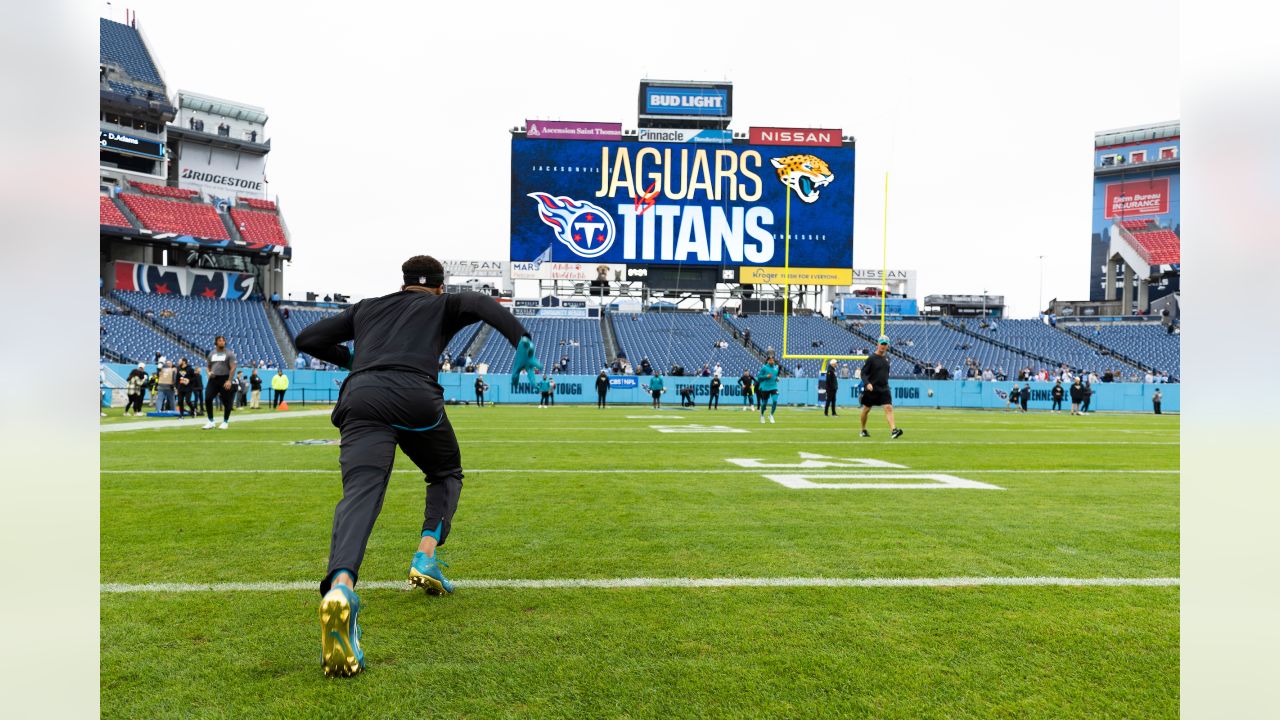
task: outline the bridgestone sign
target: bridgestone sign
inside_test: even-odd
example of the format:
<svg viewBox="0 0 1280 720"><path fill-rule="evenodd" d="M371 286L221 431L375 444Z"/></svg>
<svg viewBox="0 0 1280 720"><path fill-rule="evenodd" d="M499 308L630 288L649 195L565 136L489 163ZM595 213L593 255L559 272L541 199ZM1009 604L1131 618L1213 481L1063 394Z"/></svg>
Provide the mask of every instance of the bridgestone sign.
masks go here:
<svg viewBox="0 0 1280 720"><path fill-rule="evenodd" d="M255 180L195 171L189 168L184 168L180 174L180 179L203 183L211 183L233 188L252 190L259 193L264 192L263 183Z"/></svg>

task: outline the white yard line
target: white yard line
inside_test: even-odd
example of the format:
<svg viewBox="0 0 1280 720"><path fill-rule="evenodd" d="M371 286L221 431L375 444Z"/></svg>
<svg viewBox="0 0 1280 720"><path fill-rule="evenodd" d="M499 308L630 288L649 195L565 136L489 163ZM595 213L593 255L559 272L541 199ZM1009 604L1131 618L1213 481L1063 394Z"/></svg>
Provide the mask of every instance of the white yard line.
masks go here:
<svg viewBox="0 0 1280 720"><path fill-rule="evenodd" d="M711 469L666 468L662 469L550 469L546 468L476 469L464 469L464 474L533 474L574 475L700 474L719 475L742 474L760 475L770 470L733 468ZM980 474L985 473L1016 474L1181 474L1179 469L1159 470L1151 469L915 469L901 468L900 473L961 473ZM303 469L250 469L246 468L224 469L170 469L100 470L101 475L155 475L230 474L340 474L340 468L328 469L307 468ZM393 473L422 475L421 470L401 468L393 470ZM877 469L877 472L894 472L894 469Z"/></svg>
<svg viewBox="0 0 1280 720"><path fill-rule="evenodd" d="M133 422L106 424L100 425L100 433L155 429L178 428L186 428L199 429L205 424L203 416L197 419L149 420ZM229 430L241 423L268 420L291 419L332 414L332 408L319 410L287 411L282 413L243 415L233 414L229 424ZM215 420L220 423L222 418L220 410L215 416ZM222 432L215 429L208 432Z"/></svg>
<svg viewBox="0 0 1280 720"><path fill-rule="evenodd" d="M454 580L454 585L460 589L609 589L634 588L833 587L879 588L923 587L930 588L1010 586L1042 587L1178 587L1181 578L1145 578L991 577L893 578L834 578L812 577L741 578L735 577L707 578L638 578L527 579L494 579ZM279 581L272 582L210 583L149 583L139 584L105 583L100 586L101 593L165 593L318 591L318 581ZM411 589L406 581L361 581L358 589Z"/></svg>

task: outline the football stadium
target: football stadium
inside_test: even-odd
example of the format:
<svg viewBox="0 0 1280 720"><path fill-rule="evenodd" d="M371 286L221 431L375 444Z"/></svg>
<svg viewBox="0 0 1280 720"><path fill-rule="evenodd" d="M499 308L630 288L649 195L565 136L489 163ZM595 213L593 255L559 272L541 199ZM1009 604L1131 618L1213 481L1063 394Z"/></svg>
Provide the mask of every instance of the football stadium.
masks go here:
<svg viewBox="0 0 1280 720"><path fill-rule="evenodd" d="M460 240L421 248L379 298L303 287L292 276L318 252L290 228L290 194L267 183L274 133L266 107L204 93L165 71L142 17L100 18L100 186L101 710L103 717L716 717L1021 718L1176 717L1179 708L1180 122L1147 117L1093 132L1093 179L1088 266L1078 266L1078 297L1042 299L1034 312L1013 311L998 285L948 277L953 294L920 294L926 270L893 265L893 229L870 236L854 227L893 216L892 177L862 160L858 130L820 113L798 128L733 117L750 80L620 78L608 92L636 98L635 116L585 120L487 118L489 142L509 149L509 201L509 253L475 254Z"/></svg>

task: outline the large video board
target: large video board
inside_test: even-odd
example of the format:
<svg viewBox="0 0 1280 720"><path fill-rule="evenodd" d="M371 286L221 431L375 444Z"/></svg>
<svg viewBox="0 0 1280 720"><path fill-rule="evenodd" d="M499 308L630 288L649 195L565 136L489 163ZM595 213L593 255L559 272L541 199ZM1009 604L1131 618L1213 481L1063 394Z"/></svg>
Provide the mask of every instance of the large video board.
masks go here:
<svg viewBox="0 0 1280 720"><path fill-rule="evenodd" d="M684 264L782 268L788 188L790 192L790 265L794 268L841 269L847 272L852 266L855 150L851 145L831 147L617 141L550 140L515 137L512 141L511 211L511 261L597 262L624 264Z"/></svg>

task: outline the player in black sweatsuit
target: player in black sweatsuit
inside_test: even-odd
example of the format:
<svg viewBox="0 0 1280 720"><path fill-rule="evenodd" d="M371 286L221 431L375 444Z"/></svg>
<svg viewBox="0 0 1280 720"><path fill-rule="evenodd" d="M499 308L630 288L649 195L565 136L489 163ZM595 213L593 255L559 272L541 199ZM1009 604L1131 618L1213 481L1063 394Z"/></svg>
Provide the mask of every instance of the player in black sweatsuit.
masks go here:
<svg viewBox="0 0 1280 720"><path fill-rule="evenodd" d="M296 336L298 350L352 371L343 384L331 420L341 430L340 463L343 475L343 497L335 509L328 570L320 585L322 596L329 591L336 573L347 571L354 586L373 525L380 511L398 446L424 474L427 485L421 551L433 556L435 546L445 543L458 502L463 478L459 446L445 410L443 391L437 381L438 359L449 340L464 327L481 320L492 326L514 345L529 334L515 317L487 295L471 292L443 294L443 268L435 272L411 271L419 256L406 263L403 290L385 296L363 300L338 315L313 323ZM353 339L358 350L354 358L344 344ZM429 258L432 269L441 265Z"/></svg>

